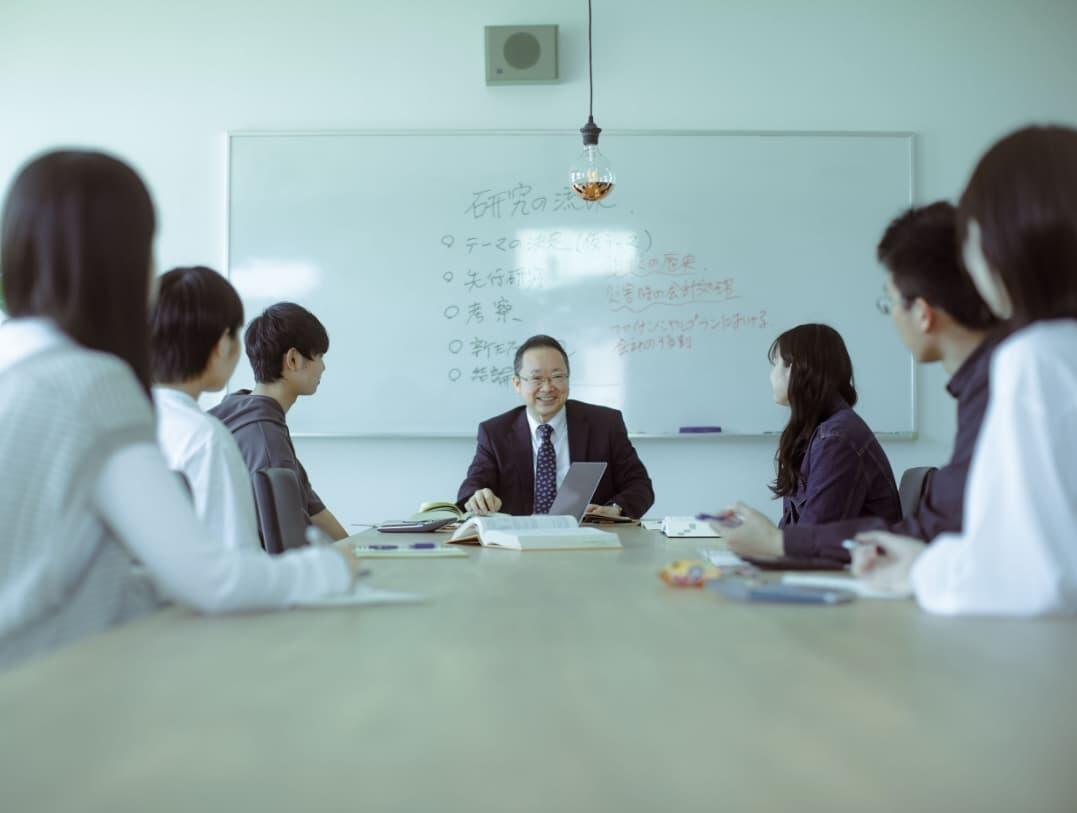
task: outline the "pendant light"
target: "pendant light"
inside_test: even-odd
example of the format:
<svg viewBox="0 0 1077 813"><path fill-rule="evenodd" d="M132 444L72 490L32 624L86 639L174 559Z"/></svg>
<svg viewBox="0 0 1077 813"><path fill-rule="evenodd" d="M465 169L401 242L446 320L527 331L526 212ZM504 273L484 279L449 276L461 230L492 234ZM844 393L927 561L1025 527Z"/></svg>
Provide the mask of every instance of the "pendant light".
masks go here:
<svg viewBox="0 0 1077 813"><path fill-rule="evenodd" d="M591 35L592 25L591 0L588 0L588 58L589 80L589 114L587 122L580 130L583 139L584 149L572 165L569 173L570 185L579 197L586 201L591 202L602 200L612 192L615 182L615 175L611 165L597 147L601 130L595 123L593 117L593 80Z"/></svg>

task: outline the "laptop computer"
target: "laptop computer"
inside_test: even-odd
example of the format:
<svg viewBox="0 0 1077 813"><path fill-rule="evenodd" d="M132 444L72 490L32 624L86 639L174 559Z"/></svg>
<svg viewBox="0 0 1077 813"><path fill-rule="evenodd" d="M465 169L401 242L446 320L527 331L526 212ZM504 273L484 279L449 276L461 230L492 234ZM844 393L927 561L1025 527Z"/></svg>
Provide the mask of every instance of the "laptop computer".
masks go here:
<svg viewBox="0 0 1077 813"><path fill-rule="evenodd" d="M549 511L549 515L569 515L575 517L577 524L581 521L607 467L606 462L573 462L570 466L564 480L559 488Z"/></svg>

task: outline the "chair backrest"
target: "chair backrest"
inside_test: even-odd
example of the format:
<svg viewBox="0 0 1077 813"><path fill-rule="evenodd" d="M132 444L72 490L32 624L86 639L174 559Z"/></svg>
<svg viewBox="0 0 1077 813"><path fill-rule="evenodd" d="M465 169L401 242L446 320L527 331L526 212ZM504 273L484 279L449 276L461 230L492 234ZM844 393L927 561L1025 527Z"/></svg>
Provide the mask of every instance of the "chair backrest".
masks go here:
<svg viewBox="0 0 1077 813"><path fill-rule="evenodd" d="M181 470L173 470L174 473L181 485L187 498L193 503L193 491L189 480L185 473Z"/></svg>
<svg viewBox="0 0 1077 813"><path fill-rule="evenodd" d="M265 468L255 472L253 480L259 528L263 546L268 553L275 554L306 545L306 530L308 523L297 475L294 470L286 468Z"/></svg>
<svg viewBox="0 0 1077 813"><path fill-rule="evenodd" d="M931 476L936 471L936 467L917 467L908 469L903 473L899 486L899 495L903 517L907 517L916 511L921 499L929 484Z"/></svg>

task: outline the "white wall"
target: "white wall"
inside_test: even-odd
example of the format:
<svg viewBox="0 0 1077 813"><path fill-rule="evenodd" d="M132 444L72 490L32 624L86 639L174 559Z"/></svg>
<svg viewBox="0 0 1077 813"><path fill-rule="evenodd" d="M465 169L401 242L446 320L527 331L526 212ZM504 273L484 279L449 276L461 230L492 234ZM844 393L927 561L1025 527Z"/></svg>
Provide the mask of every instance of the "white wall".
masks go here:
<svg viewBox="0 0 1077 813"><path fill-rule="evenodd" d="M155 2L151 0L0 0L0 185L31 153L59 145L95 145L129 158L146 176L161 212L157 256L161 269L182 263L225 264L225 172L223 132L236 129L399 128L555 128L580 126L586 117L586 3L582 0L367 3L356 0ZM917 184L921 201L956 195L980 151L1006 130L1030 121L1077 122L1073 80L1077 73L1077 3L1072 0L905 0L684 0L662 4L637 0L595 0L596 115L604 128L666 128L912 130L919 134ZM303 440L297 445L317 489L345 523L407 514L420 499L453 496L472 453L472 444L455 440ZM729 438L696 442L677 440L639 442L639 450L657 485L656 514L692 512L740 497L765 507L774 451L772 442ZM561 26L561 85L490 89L484 85L482 25L552 22ZM888 445L894 468L942 461L947 457L955 418L940 369L924 369L919 377L921 441ZM766 392L763 366L758 380L742 384ZM603 148L616 161L616 141L607 137Z"/></svg>

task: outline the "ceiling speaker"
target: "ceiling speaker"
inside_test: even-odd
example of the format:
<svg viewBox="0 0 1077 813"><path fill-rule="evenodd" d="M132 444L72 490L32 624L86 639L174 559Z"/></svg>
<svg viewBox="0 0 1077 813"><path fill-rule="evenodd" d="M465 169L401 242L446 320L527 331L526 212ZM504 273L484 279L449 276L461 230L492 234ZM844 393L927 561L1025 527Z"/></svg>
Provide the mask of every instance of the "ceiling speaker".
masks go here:
<svg viewBox="0 0 1077 813"><path fill-rule="evenodd" d="M558 81L557 44L558 25L545 25L541 26L485 26L486 70L487 85L543 83L554 83Z"/></svg>

